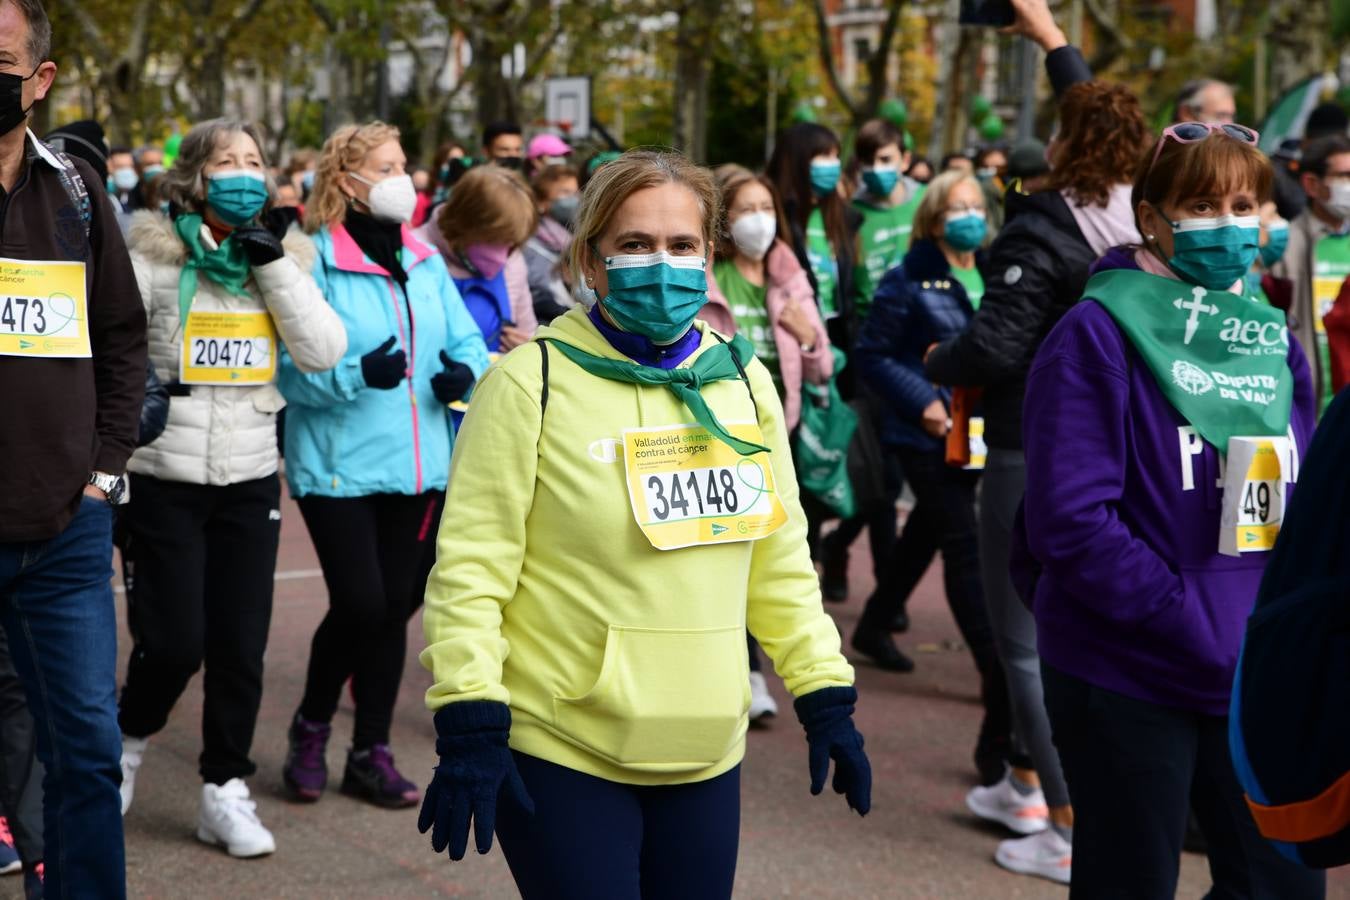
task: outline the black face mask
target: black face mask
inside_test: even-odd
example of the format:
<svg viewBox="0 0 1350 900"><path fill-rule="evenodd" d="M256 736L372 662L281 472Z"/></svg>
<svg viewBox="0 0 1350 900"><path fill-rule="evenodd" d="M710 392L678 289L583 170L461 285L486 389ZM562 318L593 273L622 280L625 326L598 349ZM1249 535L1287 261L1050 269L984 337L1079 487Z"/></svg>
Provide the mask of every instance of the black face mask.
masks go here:
<svg viewBox="0 0 1350 900"><path fill-rule="evenodd" d="M31 107L23 108L22 91L24 82L33 78L37 71L36 67L29 76L24 77L11 73L0 73L0 135L8 134L25 121Z"/></svg>
<svg viewBox="0 0 1350 900"><path fill-rule="evenodd" d="M524 161L522 157L510 156L506 157L500 157L494 158L493 162L498 165L506 168L518 171L522 169Z"/></svg>

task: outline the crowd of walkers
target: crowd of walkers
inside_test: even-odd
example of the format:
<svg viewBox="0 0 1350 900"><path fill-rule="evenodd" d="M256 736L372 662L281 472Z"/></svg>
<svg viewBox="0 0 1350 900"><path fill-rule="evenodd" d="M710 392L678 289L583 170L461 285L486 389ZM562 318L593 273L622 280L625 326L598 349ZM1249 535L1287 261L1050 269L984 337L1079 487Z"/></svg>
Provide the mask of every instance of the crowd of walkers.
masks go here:
<svg viewBox="0 0 1350 900"><path fill-rule="evenodd" d="M1041 0L1016 0L1016 31L1042 47L1059 114L1053 139L926 161L897 124L878 117L845 136L810 121L787 127L762 165L706 168L668 151L601 152L583 162L562 136L494 122L473 151L448 143L426 169L411 163L395 126L348 124L280 166L252 123L225 118L196 123L173 149L109 147L98 122L72 122L39 139L26 123L57 77L41 0L0 0L0 275L9 287L0 324L0 378L11 427L0 446L0 813L0 871L23 871L28 896L124 896L122 817L156 767L155 740L196 672L203 671L198 839L244 859L279 850L250 793L286 481L321 564L330 606L314 633L281 773L294 803L322 801L335 713L345 692L355 703L340 791L384 808L421 806L418 827L455 860L499 841L522 897L730 897L738 852L741 766L750 727L778 714L763 658L785 685L807 739L810 793L832 786L860 816L872 806L872 773L854 715L854 659L901 677L917 665L902 647L912 594L939 555L944 596L980 683L968 811L1008 830L992 856L1006 870L1071 885L1072 897L1173 897L1189 826L1207 846L1216 897L1321 898L1326 880L1263 837L1250 800L1251 766L1230 755L1230 700L1245 629L1284 509L1312 508L1293 488L1319 420L1347 375L1334 312L1350 269L1350 140L1344 115L1322 108L1309 119L1297 180L1261 153L1224 83L1198 79L1177 98L1174 121L1156 135L1130 89L1095 78ZM412 618L421 611L439 765L428 785L400 772L390 740ZM132 648L119 693L112 566L118 548ZM850 546L867 531L872 584L850 584ZM825 610L853 595L866 600L846 637Z"/></svg>

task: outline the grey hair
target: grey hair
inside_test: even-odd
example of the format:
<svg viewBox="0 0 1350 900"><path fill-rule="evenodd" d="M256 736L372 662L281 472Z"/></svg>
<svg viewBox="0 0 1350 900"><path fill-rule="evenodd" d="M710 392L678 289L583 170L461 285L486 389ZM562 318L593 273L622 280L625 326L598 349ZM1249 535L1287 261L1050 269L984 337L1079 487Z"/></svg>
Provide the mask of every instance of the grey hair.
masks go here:
<svg viewBox="0 0 1350 900"><path fill-rule="evenodd" d="M257 144L262 163L269 196L267 208L275 198L275 186L267 171L269 164L261 137L253 125L243 120L230 118L219 118L197 123L183 139L173 166L157 178L155 184L161 198L185 211L200 212L204 209L205 186L202 171L209 164L211 157L225 139L240 133L248 135Z"/></svg>
<svg viewBox="0 0 1350 900"><path fill-rule="evenodd" d="M1233 89L1228 83L1216 79L1206 78L1199 78L1186 82L1178 92L1176 100L1176 109L1178 113L1182 108L1186 108L1194 112L1198 112L1200 94L1210 87L1216 85L1222 86L1231 93Z"/></svg>
<svg viewBox="0 0 1350 900"><path fill-rule="evenodd" d="M51 51L52 29L42 0L8 0L13 3L28 23L27 51L34 67L48 60Z"/></svg>

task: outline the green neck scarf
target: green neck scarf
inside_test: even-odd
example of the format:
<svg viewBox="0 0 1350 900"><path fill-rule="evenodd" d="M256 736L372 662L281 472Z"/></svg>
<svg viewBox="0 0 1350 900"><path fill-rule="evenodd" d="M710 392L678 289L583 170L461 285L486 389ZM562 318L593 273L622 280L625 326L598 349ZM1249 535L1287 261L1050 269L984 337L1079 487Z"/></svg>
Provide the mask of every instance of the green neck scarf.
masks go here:
<svg viewBox="0 0 1350 900"><path fill-rule="evenodd" d="M180 323L185 323L198 287L198 274L202 274L234 295L244 297L251 296L243 287L250 273L250 267L242 246L229 237L214 251L207 250L201 243L200 233L204 218L199 214L181 214L174 222L174 228L188 250L188 258L179 274L179 301Z"/></svg>
<svg viewBox="0 0 1350 900"><path fill-rule="evenodd" d="M605 379L635 384L665 386L689 408L698 424L744 457L761 452L769 452L769 448L737 438L723 427L700 393L703 384L742 378L745 366L754 358L752 344L739 334L729 343L721 343L704 351L689 367L666 370L593 355L556 339L549 340L553 346L588 373Z"/></svg>
<svg viewBox="0 0 1350 900"><path fill-rule="evenodd" d="M1293 377L1288 365L1289 340L1284 312L1225 291L1209 291L1191 284L1139 271L1121 269L1097 273L1087 283L1084 295L1104 307L1144 361L1167 400L1218 452L1226 454L1232 436L1282 436L1288 432L1292 405Z"/></svg>

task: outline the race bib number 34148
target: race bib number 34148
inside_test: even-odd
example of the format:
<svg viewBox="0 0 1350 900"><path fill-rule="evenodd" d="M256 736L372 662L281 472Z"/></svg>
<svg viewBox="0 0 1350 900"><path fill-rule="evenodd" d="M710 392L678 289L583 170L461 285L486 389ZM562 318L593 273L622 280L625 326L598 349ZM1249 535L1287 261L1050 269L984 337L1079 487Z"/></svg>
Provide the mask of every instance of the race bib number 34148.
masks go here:
<svg viewBox="0 0 1350 900"><path fill-rule="evenodd" d="M0 355L54 358L88 358L92 356L88 325L85 263L80 262L0 260Z"/></svg>
<svg viewBox="0 0 1350 900"><path fill-rule="evenodd" d="M672 550L695 546L756 540L770 535L786 522L787 516L777 492L767 452L745 458L697 424L626 430L623 435L626 471L630 497L636 523L657 550ZM764 439L757 425L727 425L732 435L761 445Z"/></svg>

